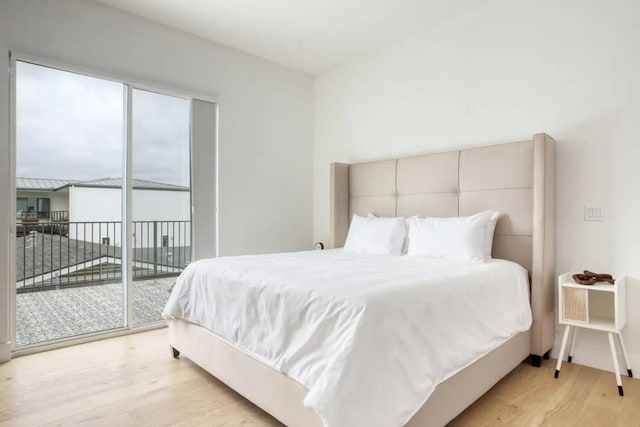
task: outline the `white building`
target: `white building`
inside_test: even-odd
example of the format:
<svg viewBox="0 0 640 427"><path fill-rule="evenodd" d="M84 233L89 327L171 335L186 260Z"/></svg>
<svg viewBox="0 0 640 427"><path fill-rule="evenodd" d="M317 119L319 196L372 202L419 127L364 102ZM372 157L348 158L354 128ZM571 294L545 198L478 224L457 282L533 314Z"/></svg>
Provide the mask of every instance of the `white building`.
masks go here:
<svg viewBox="0 0 640 427"><path fill-rule="evenodd" d="M122 178L107 178L85 181L26 178L17 178L17 217L19 223L68 224L68 238L117 246L121 245L122 198ZM159 247L190 246L190 191L188 187L143 180L133 179L133 195L134 247L141 248L154 246Z"/></svg>

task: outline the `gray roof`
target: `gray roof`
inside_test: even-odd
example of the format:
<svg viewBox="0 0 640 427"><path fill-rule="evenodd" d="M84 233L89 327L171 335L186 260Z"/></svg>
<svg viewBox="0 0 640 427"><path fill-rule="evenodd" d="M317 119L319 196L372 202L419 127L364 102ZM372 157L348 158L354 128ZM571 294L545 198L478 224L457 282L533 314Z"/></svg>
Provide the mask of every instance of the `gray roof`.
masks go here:
<svg viewBox="0 0 640 427"><path fill-rule="evenodd" d="M122 178L102 178L84 181L76 180L48 179L34 178L16 178L16 188L20 191L57 191L72 186L81 187L104 188L122 188ZM133 189L161 190L178 191L189 191L188 187L133 178Z"/></svg>
<svg viewBox="0 0 640 427"><path fill-rule="evenodd" d="M121 258L121 248L110 245L105 245L84 241L72 239L57 234L37 233L35 237L29 236L16 237L16 280L19 281L73 266L77 266L84 263L99 259L103 257ZM153 264L154 258L160 267L185 268L189 261L191 250L190 246L178 246L170 248L133 248L133 261ZM172 252L174 256L170 262L167 258L168 252ZM97 281L98 277L92 278Z"/></svg>
<svg viewBox="0 0 640 427"><path fill-rule="evenodd" d="M16 237L16 280L20 281L24 279L34 277L64 268L73 266L105 256L120 258L120 248L71 239L64 236L38 233L32 241L31 236Z"/></svg>
<svg viewBox="0 0 640 427"><path fill-rule="evenodd" d="M16 186L17 190L44 191L54 191L60 188L78 181L73 180L52 179L32 178L25 178L18 177L16 180Z"/></svg>

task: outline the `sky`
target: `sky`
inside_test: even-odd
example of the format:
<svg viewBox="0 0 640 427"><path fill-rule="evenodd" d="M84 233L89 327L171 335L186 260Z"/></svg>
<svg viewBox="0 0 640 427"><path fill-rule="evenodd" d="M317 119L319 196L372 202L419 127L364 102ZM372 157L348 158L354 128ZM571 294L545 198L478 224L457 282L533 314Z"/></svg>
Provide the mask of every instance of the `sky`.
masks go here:
<svg viewBox="0 0 640 427"><path fill-rule="evenodd" d="M53 69L18 61L16 77L16 122L17 152L16 173L18 177L87 180L110 177L115 178L122 177L124 125L124 84ZM132 106L133 156L133 178L189 186L189 101L185 99L134 89Z"/></svg>

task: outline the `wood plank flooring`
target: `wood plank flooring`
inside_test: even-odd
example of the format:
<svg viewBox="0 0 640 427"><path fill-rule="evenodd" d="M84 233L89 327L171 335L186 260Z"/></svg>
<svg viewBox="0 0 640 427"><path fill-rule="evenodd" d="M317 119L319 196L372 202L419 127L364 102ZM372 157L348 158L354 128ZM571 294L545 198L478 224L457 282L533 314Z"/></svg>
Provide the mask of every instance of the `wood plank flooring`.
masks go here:
<svg viewBox="0 0 640 427"><path fill-rule="evenodd" d="M166 328L22 357L0 366L0 426L65 426L70 425L105 426L281 426L278 422L185 358L177 360L170 357ZM545 361L541 369L522 364L452 422L450 426L596 426L617 427L640 426L640 381L623 377L625 397L618 397L613 374L573 364L564 364L559 380L553 380L555 361Z"/></svg>

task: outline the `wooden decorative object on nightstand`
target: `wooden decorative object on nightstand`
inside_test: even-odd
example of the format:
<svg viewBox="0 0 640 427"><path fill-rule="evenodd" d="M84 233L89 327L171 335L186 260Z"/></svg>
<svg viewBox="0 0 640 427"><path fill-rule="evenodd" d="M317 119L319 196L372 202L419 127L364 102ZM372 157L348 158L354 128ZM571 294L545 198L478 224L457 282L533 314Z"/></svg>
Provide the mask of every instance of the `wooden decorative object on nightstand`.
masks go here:
<svg viewBox="0 0 640 427"><path fill-rule="evenodd" d="M555 378L558 378L570 334L571 338L568 359L568 363L572 362L573 355L578 328L585 328L607 332L611 351L618 390L620 396L624 395L621 379L617 353L614 336L617 338L627 369L628 376L633 377L629 360L621 333L627 321L626 304L626 278L618 279L614 285L607 283L597 283L593 285L582 285L575 282L572 278L572 273L565 273L558 278L559 323L565 325L562 343L555 373Z"/></svg>

